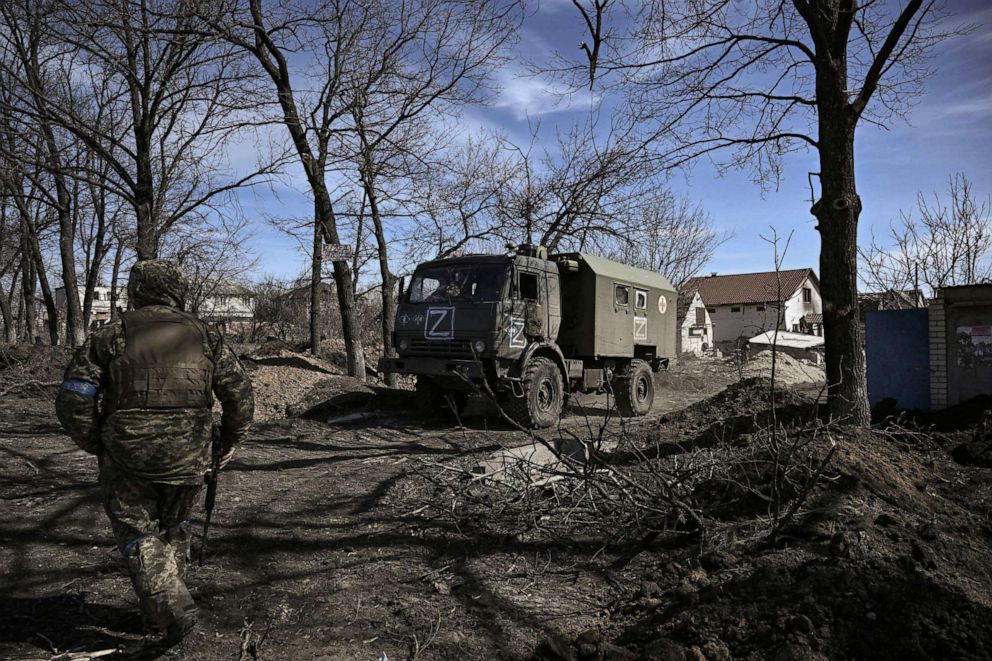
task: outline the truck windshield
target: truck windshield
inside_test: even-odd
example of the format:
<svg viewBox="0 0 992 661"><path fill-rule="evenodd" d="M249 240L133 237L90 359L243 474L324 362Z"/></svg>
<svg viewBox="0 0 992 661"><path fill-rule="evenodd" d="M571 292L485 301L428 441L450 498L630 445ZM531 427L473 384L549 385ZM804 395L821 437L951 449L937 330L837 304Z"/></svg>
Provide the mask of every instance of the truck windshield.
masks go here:
<svg viewBox="0 0 992 661"><path fill-rule="evenodd" d="M457 300L468 301L496 301L500 299L502 287L506 273L506 266L500 265L474 266L470 264L446 267L431 267L418 270L411 281L408 299L410 303L421 303L444 302Z"/></svg>

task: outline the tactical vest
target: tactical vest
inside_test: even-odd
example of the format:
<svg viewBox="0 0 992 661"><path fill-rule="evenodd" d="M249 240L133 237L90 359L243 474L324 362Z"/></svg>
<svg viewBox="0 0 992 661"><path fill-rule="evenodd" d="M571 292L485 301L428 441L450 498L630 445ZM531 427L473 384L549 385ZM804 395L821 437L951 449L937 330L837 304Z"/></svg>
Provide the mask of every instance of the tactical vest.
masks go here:
<svg viewBox="0 0 992 661"><path fill-rule="evenodd" d="M164 409L209 408L213 405L212 382L214 365L209 354L209 343L204 325L192 315L176 310L164 311L148 309L141 309L121 314L125 337L124 352L110 362L108 392L105 401L105 413L120 409Z"/></svg>

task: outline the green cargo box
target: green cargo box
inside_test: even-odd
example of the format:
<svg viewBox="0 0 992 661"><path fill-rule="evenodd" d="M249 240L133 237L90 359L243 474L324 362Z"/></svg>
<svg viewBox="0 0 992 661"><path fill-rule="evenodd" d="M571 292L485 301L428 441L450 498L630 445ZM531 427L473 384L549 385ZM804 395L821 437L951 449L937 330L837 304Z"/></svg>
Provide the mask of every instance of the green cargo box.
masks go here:
<svg viewBox="0 0 992 661"><path fill-rule="evenodd" d="M560 253L550 258L558 263L561 281L562 319L557 341L566 357L642 357L647 356L670 357L675 355L676 319L676 292L667 279L658 273L625 265L585 253Z"/></svg>

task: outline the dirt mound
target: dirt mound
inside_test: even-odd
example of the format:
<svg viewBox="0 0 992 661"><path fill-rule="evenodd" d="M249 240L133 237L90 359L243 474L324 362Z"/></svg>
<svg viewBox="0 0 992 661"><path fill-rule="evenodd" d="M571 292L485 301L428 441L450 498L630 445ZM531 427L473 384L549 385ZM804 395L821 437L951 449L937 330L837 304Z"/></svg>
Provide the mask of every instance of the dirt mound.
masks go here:
<svg viewBox="0 0 992 661"><path fill-rule="evenodd" d="M286 350L273 351L270 347L265 353L251 353L241 357L258 365L290 367L320 372L324 374L338 374L339 370L319 358Z"/></svg>
<svg viewBox="0 0 992 661"><path fill-rule="evenodd" d="M753 377L731 384L720 392L671 415L661 417L656 428L646 436L647 442L655 446L651 450L665 455L681 453L689 448L711 447L722 443L743 442L746 435L777 426L790 426L811 424L817 420L820 411L816 401L808 394L781 387L772 390L770 381L764 378Z"/></svg>
<svg viewBox="0 0 992 661"><path fill-rule="evenodd" d="M803 384L819 384L825 382L825 373L822 368L802 362L783 352L777 352L775 359L775 381L778 385L789 386ZM742 374L743 378L761 377L770 379L772 375L773 355L770 350L764 350L752 356L744 367Z"/></svg>
<svg viewBox="0 0 992 661"><path fill-rule="evenodd" d="M708 553L684 552L673 554L652 569L643 564L636 570L646 572L655 585L648 595L642 589L618 609L633 619L616 641L647 659L661 649L700 650L709 658L877 658L987 658L992 652L992 579L986 564L992 550L992 529L988 517L992 504L988 470L964 473L942 452L908 452L884 434L862 430L847 430L833 436L840 446L825 479L817 486L809 509L773 539L764 534L733 543L720 543Z"/></svg>
<svg viewBox="0 0 992 661"><path fill-rule="evenodd" d="M276 355L285 351L294 351L294 347L287 342L274 337L268 337L258 345L250 354L254 356L269 356Z"/></svg>
<svg viewBox="0 0 992 661"><path fill-rule="evenodd" d="M354 412L375 413L384 411L411 410L414 406L413 393L407 390L400 390L362 383L351 377L341 376L323 378L313 385L288 411L289 416L324 421Z"/></svg>
<svg viewBox="0 0 992 661"><path fill-rule="evenodd" d="M62 380L64 372L74 352L72 347L41 345L2 345L0 349L0 392L7 395L54 396L55 389Z"/></svg>
<svg viewBox="0 0 992 661"><path fill-rule="evenodd" d="M287 417L289 408L296 404L320 381L327 378L327 374L311 369L284 366L256 365L246 360L245 366L252 381L255 400L255 420L259 422Z"/></svg>

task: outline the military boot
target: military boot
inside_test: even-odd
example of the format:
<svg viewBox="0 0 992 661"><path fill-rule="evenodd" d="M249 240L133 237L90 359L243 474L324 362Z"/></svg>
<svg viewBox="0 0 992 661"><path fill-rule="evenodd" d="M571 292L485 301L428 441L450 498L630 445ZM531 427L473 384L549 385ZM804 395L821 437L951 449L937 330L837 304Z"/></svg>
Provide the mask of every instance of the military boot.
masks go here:
<svg viewBox="0 0 992 661"><path fill-rule="evenodd" d="M141 604L141 609L164 636L164 642L171 645L179 642L196 624L196 605L179 575L179 570L171 546L154 536L147 536L129 548L125 557L133 586Z"/></svg>

